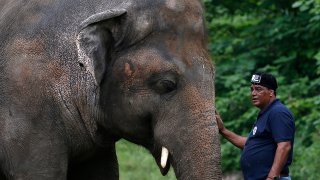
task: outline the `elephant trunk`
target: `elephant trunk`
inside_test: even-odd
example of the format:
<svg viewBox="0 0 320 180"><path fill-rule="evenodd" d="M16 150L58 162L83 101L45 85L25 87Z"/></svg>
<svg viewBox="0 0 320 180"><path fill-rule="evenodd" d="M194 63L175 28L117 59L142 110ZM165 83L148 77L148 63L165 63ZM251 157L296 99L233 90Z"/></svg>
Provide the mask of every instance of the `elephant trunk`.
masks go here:
<svg viewBox="0 0 320 180"><path fill-rule="evenodd" d="M211 179L221 179L220 164L220 145L218 131L216 126L212 124L206 123L199 123L199 125L195 124L182 130L180 137L181 137L181 153L180 149L173 154L173 166L175 170L177 178L185 180L190 179L194 180L197 179L204 179L202 180ZM213 120L212 116L209 117Z"/></svg>
<svg viewBox="0 0 320 180"><path fill-rule="evenodd" d="M218 129L214 117L214 110L211 110L206 113L201 113L193 117L189 115L189 118L184 119L180 122L171 126L166 133L160 136L161 140L159 140L161 145L162 155L166 155L166 149L168 150L169 162L165 163L166 157L158 157L158 164L164 175L166 173L171 163L174 169L177 179L180 180L221 180L220 151L220 143ZM173 130L171 134L169 129Z"/></svg>

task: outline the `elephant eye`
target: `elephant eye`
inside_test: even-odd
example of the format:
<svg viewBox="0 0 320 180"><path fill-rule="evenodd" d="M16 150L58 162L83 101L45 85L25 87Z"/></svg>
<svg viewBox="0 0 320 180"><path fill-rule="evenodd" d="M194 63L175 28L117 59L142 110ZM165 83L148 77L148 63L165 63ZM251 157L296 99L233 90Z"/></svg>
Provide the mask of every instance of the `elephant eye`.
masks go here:
<svg viewBox="0 0 320 180"><path fill-rule="evenodd" d="M177 84L174 82L170 80L160 80L156 82L153 86L153 87L157 93L162 94L166 94L171 92L177 89Z"/></svg>

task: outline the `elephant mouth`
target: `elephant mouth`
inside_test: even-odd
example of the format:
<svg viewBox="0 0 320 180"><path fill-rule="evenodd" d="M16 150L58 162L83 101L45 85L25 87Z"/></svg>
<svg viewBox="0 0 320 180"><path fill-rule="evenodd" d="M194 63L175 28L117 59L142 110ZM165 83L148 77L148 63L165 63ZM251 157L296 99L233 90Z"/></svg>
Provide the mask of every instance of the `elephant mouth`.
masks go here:
<svg viewBox="0 0 320 180"><path fill-rule="evenodd" d="M170 154L168 149L164 147L163 146L161 151L160 166L160 170L162 174L163 175L165 176L168 172L170 168Z"/></svg>
<svg viewBox="0 0 320 180"><path fill-rule="evenodd" d="M167 174L170 168L171 163L171 159L172 159L168 149L162 146L163 147L159 146L162 148L155 148L155 151L153 153L154 156L161 173L164 177Z"/></svg>

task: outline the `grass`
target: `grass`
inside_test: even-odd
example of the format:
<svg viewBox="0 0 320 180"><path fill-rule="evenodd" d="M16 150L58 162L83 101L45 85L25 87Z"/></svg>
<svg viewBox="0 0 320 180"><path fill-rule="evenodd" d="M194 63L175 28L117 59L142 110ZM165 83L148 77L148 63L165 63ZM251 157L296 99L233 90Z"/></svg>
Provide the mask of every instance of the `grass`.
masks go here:
<svg viewBox="0 0 320 180"><path fill-rule="evenodd" d="M118 157L120 176L120 180L176 180L172 166L169 172L166 176L162 176L158 167L152 155L146 149L142 147L129 142L125 140L121 140L116 143L117 157Z"/></svg>

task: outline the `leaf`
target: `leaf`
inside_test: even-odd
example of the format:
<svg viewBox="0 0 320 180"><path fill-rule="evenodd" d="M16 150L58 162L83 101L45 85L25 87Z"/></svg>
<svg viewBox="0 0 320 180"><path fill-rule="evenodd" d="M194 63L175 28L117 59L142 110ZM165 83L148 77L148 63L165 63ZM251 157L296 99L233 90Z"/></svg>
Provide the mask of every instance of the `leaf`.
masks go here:
<svg viewBox="0 0 320 180"><path fill-rule="evenodd" d="M304 2L300 1L296 1L296 2L292 4L292 8L299 8L302 4Z"/></svg>
<svg viewBox="0 0 320 180"><path fill-rule="evenodd" d="M280 64L287 63L296 58L296 53L293 53L289 56L282 56L274 61L273 63L276 64Z"/></svg>
<svg viewBox="0 0 320 180"><path fill-rule="evenodd" d="M320 63L320 50L314 57L318 62L319 63ZM319 65L320 65L320 64L319 64Z"/></svg>

